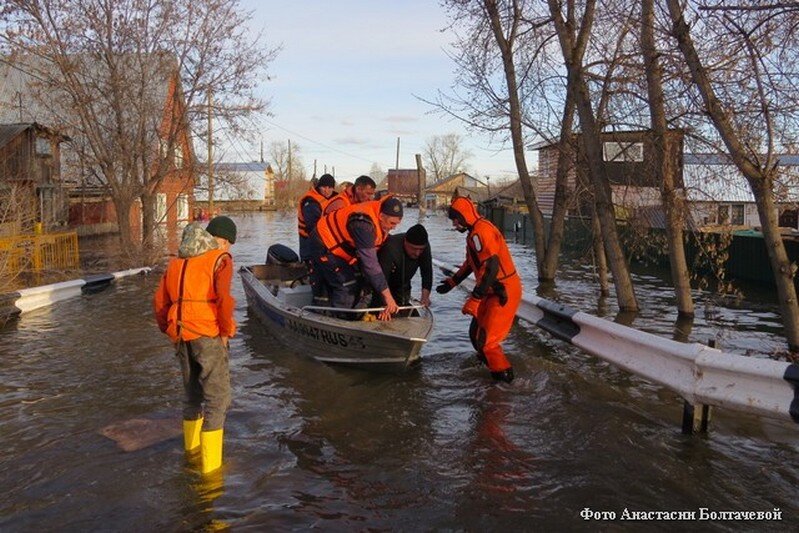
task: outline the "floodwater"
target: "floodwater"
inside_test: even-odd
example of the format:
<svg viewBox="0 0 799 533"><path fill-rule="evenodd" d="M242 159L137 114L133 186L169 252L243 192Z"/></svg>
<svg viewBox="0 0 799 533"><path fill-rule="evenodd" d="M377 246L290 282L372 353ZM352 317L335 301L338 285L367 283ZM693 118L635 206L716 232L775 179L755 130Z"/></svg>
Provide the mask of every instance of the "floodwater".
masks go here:
<svg viewBox="0 0 799 533"><path fill-rule="evenodd" d="M226 424L225 463L222 474L203 481L186 462L178 437L127 454L99 432L106 425L135 418L179 418L181 392L179 371L169 341L157 331L149 301L159 279L155 275L123 280L102 293L83 296L28 315L0 330L0 480L0 531L175 531L229 528L236 530L464 530L469 531L620 530L634 511L687 511L697 518L693 522L639 521L636 526L665 531L685 525L694 530L750 530L795 531L799 525L799 430L794 426L716 410L707 436L685 436L680 433L682 401L671 392L616 369L526 324L516 325L505 345L518 377L511 385L493 383L485 369L476 365L467 334L468 320L459 313L464 293L434 294L435 329L419 368L404 375L375 374L323 365L285 348L248 313L238 275L234 283L240 334L232 340L230 360L235 399ZM779 316L771 293L753 294L741 303L700 302L689 340L703 342L714 339L722 350L764 356L781 348ZM240 237L233 249L238 264L260 262L271 242L297 243L292 215L261 213L237 216ZM638 272L635 277L643 310L634 325L671 338L675 332L672 294L657 272ZM613 316L613 302L597 302L589 265L580 257L565 266L555 297L583 311ZM463 257L463 236L449 229L446 218L433 216L426 221L436 257L454 262ZM775 511L781 520L749 521L702 519L720 511ZM511 245L529 292L534 285L531 250ZM585 520L586 509L603 512L604 520ZM417 221L411 210L401 228Z"/></svg>

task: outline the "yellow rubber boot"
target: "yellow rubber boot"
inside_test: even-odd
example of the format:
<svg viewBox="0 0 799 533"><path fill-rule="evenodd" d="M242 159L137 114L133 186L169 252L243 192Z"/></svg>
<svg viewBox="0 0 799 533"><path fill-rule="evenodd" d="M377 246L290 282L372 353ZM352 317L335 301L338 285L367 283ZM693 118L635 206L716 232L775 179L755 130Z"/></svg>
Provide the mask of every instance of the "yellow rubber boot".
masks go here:
<svg viewBox="0 0 799 533"><path fill-rule="evenodd" d="M206 474L212 472L220 468L222 461L223 439L223 429L209 431L201 431L201 454L202 460L201 473Z"/></svg>
<svg viewBox="0 0 799 533"><path fill-rule="evenodd" d="M195 420L183 420L184 450L187 451L193 451L201 445L200 435L203 422L203 417Z"/></svg>

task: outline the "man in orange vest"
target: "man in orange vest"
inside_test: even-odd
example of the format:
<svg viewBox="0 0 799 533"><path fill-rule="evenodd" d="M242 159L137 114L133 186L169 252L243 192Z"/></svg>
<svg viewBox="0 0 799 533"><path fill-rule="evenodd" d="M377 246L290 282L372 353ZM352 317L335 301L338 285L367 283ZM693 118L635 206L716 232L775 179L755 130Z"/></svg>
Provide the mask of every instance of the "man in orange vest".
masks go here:
<svg viewBox="0 0 799 533"><path fill-rule="evenodd" d="M312 237L316 239L323 253L314 260L314 269L318 272L331 297L332 307L352 309L359 293L358 270L368 280L375 292L382 295L386 307L379 315L380 320L388 320L398 311L398 307L391 293L377 256L377 250L384 242L389 232L400 223L403 215L402 203L396 198L388 197L381 201L369 201L356 204L343 208L322 217L318 223ZM353 318L354 314L341 314L345 318Z"/></svg>
<svg viewBox="0 0 799 533"><path fill-rule="evenodd" d="M487 365L494 379L510 383L514 377L513 370L500 345L511 329L522 295L522 285L503 235L492 223L480 216L471 200L466 197L457 197L452 201L448 215L459 232L468 232L466 240L466 261L452 277L447 277L436 289L438 293L445 294L471 274L475 274L475 287L462 309L463 314L473 316L469 331L470 338L480 360Z"/></svg>
<svg viewBox="0 0 799 533"><path fill-rule="evenodd" d="M374 200L376 184L372 178L363 174L357 178L351 187L346 188L339 193L336 197L330 199L327 203L324 209L324 214L326 215L344 207L355 204Z"/></svg>
<svg viewBox="0 0 799 533"><path fill-rule="evenodd" d="M313 242L309 238L310 233L312 232L323 213L323 208L334 194L335 182L335 178L329 174L323 174L319 179L315 187L310 188L299 200L298 209L298 223L300 258L305 262L309 262L314 254L312 248Z"/></svg>
<svg viewBox="0 0 799 533"><path fill-rule="evenodd" d="M190 224L184 230L177 257L170 261L154 296L154 309L158 326L175 345L182 372L185 394L183 413L184 447L187 452L200 451L202 473L206 474L218 469L222 461L223 426L231 398L230 379L228 363L228 342L237 330L233 315L235 302L230 293L233 270L233 261L229 249L236 240L236 225L229 217L217 216L211 220L205 230L197 223Z"/></svg>

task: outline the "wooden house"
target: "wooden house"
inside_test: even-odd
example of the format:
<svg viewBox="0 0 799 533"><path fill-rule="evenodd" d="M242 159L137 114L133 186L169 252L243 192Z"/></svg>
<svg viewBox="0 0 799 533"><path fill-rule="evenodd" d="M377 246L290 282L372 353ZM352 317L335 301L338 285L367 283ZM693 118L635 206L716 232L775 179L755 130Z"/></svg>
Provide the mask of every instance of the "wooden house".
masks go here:
<svg viewBox="0 0 799 533"><path fill-rule="evenodd" d="M683 160L683 171L690 216L694 225L699 228L728 227L735 229L759 228L760 222L754 196L746 180L727 155L718 153L713 154L702 153L698 154L685 154ZM778 162L779 176L775 183L776 200L780 227L799 230L799 155L784 154L777 156Z"/></svg>
<svg viewBox="0 0 799 533"><path fill-rule="evenodd" d="M424 172L420 178L419 170L415 169L389 169L386 178L388 193L402 200L414 203L418 202L420 186L420 180L422 191L426 186Z"/></svg>
<svg viewBox="0 0 799 533"><path fill-rule="evenodd" d="M426 193L426 197L427 207L431 209L439 208L443 209L449 206L451 199L454 195L463 196L468 196L474 201L478 203L482 202L488 199L489 195L489 188L487 184L477 179L466 173L461 172L448 177L427 188Z"/></svg>
<svg viewBox="0 0 799 533"><path fill-rule="evenodd" d="M652 169L654 153L654 134L649 130L606 132L601 134L602 153L606 166L606 172L611 189L613 202L618 214L623 215L642 207L651 207L660 203L660 183L656 183ZM557 170L560 151L558 143L545 141L529 147L538 151L538 177L533 182L537 197L543 214L548 217L552 215ZM683 141L683 132L679 130L669 130L666 135L666 155L676 188L683 188L682 163ZM574 150L575 155L571 159L574 163L567 173L567 185L572 191L579 190L577 183L588 184L587 163L580 155L583 150ZM573 138L573 146L579 146L583 136L577 133Z"/></svg>
<svg viewBox="0 0 799 533"><path fill-rule="evenodd" d="M143 100L156 111L151 132L154 153L161 157L153 157L151 176L157 179L155 186L147 191L147 195L135 200L130 212L130 224L134 237L142 238L141 228L145 227L143 216L149 216L149 226L155 228L158 237L166 239L173 245L185 224L189 221L192 208L195 173L193 146L190 129L184 113L185 105L176 61L168 55L156 54L146 66L154 74L148 79ZM35 58L17 58L0 63L0 85L5 89L0 95L0 122L25 122L47 124L72 138L72 143L65 144L62 151L61 180L69 194L69 225L82 233L96 233L109 230L118 231L118 222L110 187L102 180L102 173L88 167L79 156L79 146L87 144L80 131L70 125L76 123L69 99L62 94L52 93L33 73L47 69ZM113 115L98 113L98 120L109 122L105 127L112 132L118 126ZM76 58L87 68L97 68L96 77L103 80L107 76L98 65L94 65L86 58ZM152 202L151 209L144 209L141 203L142 199ZM141 68L132 59L130 69Z"/></svg>
<svg viewBox="0 0 799 533"><path fill-rule="evenodd" d="M24 233L33 233L35 224L40 223L43 229L48 230L65 226L68 220L67 200L61 177L60 144L68 138L34 122L28 123L0 124L0 204L2 204L2 220L0 220L0 235L14 235Z"/></svg>

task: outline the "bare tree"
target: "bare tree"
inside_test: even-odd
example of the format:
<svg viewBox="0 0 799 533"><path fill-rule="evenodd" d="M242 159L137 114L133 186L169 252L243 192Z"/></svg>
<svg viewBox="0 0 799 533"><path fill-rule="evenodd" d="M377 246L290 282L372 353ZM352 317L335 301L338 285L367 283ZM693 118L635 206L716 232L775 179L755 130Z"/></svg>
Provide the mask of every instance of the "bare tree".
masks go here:
<svg viewBox="0 0 799 533"><path fill-rule="evenodd" d="M383 182L386 178L386 172L377 162L373 162L371 166L370 170L368 174L378 185Z"/></svg>
<svg viewBox="0 0 799 533"><path fill-rule="evenodd" d="M455 132L443 135L436 135L427 139L423 150L424 166L431 172L433 183L438 182L460 172L465 172L467 168L467 161L473 155L469 151L463 148L463 137Z"/></svg>
<svg viewBox="0 0 799 533"><path fill-rule="evenodd" d="M609 182L607 178L600 140L600 127L596 119L588 86L583 61L595 14L595 0L586 0L579 26L576 19L577 11L574 0L566 0L566 17L564 18L561 4L556 0L547 0L554 23L562 51L568 76L576 91L576 107L582 131L581 149L584 153L593 190L596 213L599 220L609 265L611 270L620 311L638 311L638 305L627 263L618 235Z"/></svg>
<svg viewBox="0 0 799 533"><path fill-rule="evenodd" d="M654 164L652 169L656 183L661 184L661 198L666 218L666 231L668 244L670 267L676 295L679 315L685 317L693 316L694 309L684 244L683 231L685 219L683 205L684 199L676 188L674 159L667 157L667 154L674 154L674 150L667 150L667 123L665 105L665 98L662 85L663 71L656 47L655 38L655 23L654 0L643 0L641 15L641 48L643 56L652 129L654 136Z"/></svg>
<svg viewBox="0 0 799 533"><path fill-rule="evenodd" d="M307 175L301 155L301 147L297 144L290 142L273 141L269 146L268 150L269 158L276 178L276 202L279 207L292 209L296 207L296 203L310 186Z"/></svg>
<svg viewBox="0 0 799 533"><path fill-rule="evenodd" d="M146 244L154 228L154 195L161 182L172 172L183 176L188 189L194 170L194 146L185 133L188 126L203 132L209 93L213 94L215 117L235 128L242 126L241 119L264 108L265 104L252 96L258 75L272 60L277 50L261 47L260 35L252 36L245 25L250 14L241 11L237 0L121 0L113 2L102 0L8 0L0 13L5 27L0 35L0 44L15 66L36 81L39 104L49 109L54 125L70 136L81 168L110 187L116 208L122 245L126 252L135 249L128 218L134 199L141 198L143 209L143 231Z"/></svg>
<svg viewBox="0 0 799 533"><path fill-rule="evenodd" d="M562 240L564 223L572 190L567 183L574 156L569 143L564 144L557 175L554 209L548 241L545 236L543 219L525 155L526 144L535 135L548 139L563 137L571 141L572 131L573 103L565 102L562 108L563 124L558 123L558 104L563 103L560 76L550 74L557 68L547 50L547 43L552 37L544 30L548 27L549 14L534 2L519 1L503 2L476 0L448 0L447 5L452 11L453 29L457 36L455 46L460 54L452 56L459 71L457 86L467 91L468 95L440 95L438 101L429 103L462 121L470 128L486 132L503 143L512 144L517 171L533 226L537 270L539 281L554 280Z"/></svg>
<svg viewBox="0 0 799 533"><path fill-rule="evenodd" d="M706 48L700 51L685 17L682 5L678 0L667 0L668 11L673 25L672 32L688 68L692 85L699 94L702 110L707 114L734 163L747 180L754 196L769 258L773 272L789 349L793 352L799 351L799 307L794 281L795 267L789 259L779 229L775 190L778 186L781 175L777 150L783 147L797 146L799 131L796 117L799 112L799 98L796 91L797 75L788 65L795 65L799 58L799 48L795 29L799 11L792 9L734 12L725 11L711 12L707 24L697 15L694 19ZM723 54L719 63L711 62L719 53Z"/></svg>

